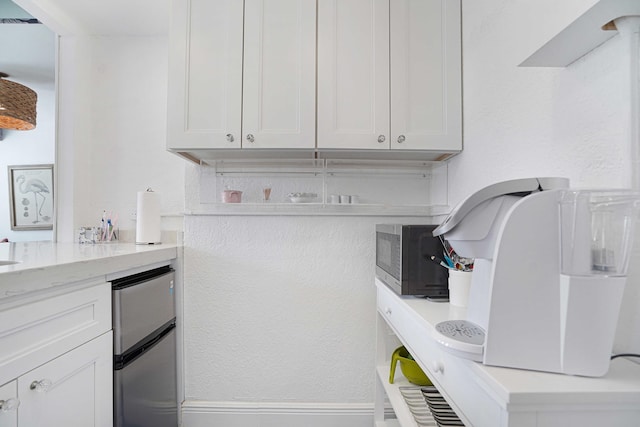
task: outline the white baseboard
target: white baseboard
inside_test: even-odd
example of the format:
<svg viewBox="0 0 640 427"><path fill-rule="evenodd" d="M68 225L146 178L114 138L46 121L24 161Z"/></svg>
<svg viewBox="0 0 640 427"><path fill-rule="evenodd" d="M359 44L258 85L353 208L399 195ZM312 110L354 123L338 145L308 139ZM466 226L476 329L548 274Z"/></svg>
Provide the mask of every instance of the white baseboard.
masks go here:
<svg viewBox="0 0 640 427"><path fill-rule="evenodd" d="M182 427L371 427L373 423L373 404L310 403L284 402L223 402L201 401L185 401L182 405Z"/></svg>

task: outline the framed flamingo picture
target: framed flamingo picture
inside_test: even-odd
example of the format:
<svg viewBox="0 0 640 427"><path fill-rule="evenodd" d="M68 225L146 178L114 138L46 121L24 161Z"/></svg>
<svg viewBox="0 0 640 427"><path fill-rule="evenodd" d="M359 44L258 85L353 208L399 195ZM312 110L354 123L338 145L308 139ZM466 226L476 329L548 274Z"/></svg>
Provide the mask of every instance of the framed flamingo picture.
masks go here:
<svg viewBox="0 0 640 427"><path fill-rule="evenodd" d="M43 165L32 165L8 166L10 206L11 229L16 231L53 229L54 190L53 185L53 165L48 163Z"/></svg>

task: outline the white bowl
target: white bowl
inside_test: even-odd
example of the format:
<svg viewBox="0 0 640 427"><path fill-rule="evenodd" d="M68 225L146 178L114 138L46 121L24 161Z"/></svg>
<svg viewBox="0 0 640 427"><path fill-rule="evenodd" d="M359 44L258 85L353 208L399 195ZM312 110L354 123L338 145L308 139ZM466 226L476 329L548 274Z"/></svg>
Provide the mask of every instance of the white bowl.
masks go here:
<svg viewBox="0 0 640 427"><path fill-rule="evenodd" d="M288 196L292 204L293 203L309 203L314 202L317 197L317 193L290 193Z"/></svg>

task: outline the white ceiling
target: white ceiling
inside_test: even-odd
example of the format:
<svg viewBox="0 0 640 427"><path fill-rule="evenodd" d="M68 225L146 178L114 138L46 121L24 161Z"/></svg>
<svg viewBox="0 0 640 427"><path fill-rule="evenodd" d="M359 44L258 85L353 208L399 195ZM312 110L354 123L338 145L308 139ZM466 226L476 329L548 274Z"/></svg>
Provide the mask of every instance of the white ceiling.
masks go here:
<svg viewBox="0 0 640 427"><path fill-rule="evenodd" d="M168 34L170 0L0 0L0 18L26 18L35 17L45 25L31 24L0 24L0 38L3 42L0 51L0 70L10 75L9 79L25 84L54 84L55 76L55 41L56 35L151 36Z"/></svg>
<svg viewBox="0 0 640 427"><path fill-rule="evenodd" d="M168 34L170 0L14 0L18 5L59 34L121 35L140 36Z"/></svg>
<svg viewBox="0 0 640 427"><path fill-rule="evenodd" d="M0 24L0 38L3 42L0 51L0 71L9 74L9 79L29 86L34 85L39 86L44 85L53 87L55 79L55 34L43 25L35 24L15 24ZM0 18L31 18L28 14L9 0L0 0Z"/></svg>

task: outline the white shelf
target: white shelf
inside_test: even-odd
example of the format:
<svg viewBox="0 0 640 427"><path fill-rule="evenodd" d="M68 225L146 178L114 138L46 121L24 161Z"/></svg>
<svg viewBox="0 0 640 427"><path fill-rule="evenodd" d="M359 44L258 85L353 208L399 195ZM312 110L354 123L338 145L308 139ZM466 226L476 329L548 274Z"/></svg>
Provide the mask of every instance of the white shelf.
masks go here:
<svg viewBox="0 0 640 427"><path fill-rule="evenodd" d="M216 204L204 205L199 209L184 212L186 216L230 215L265 216L274 215L311 216L432 216L447 215L449 206L391 206L368 204L359 204L349 205L314 203L267 203L263 204L257 203L248 203L230 204L218 203Z"/></svg>
<svg viewBox="0 0 640 427"><path fill-rule="evenodd" d="M559 33L552 38L520 64L520 66L533 67L565 67L575 61L617 34L616 29L604 30L603 27L619 17L640 15L640 0L599 0L589 9L578 17Z"/></svg>
<svg viewBox="0 0 640 427"><path fill-rule="evenodd" d="M397 366L396 373L394 380L394 384L390 384L389 381L390 368L388 364L377 366L376 370L378 378L384 389L388 399L392 406L398 420L394 420L398 426L407 427L418 427L399 389L401 387L415 387L415 385L409 382L399 372L401 367ZM386 422L390 420L385 420Z"/></svg>
<svg viewBox="0 0 640 427"><path fill-rule="evenodd" d="M447 195L447 164L443 162L411 161L314 160L302 159L292 160L288 159L270 161L222 160L200 169L200 188L199 203L187 206L186 215L249 215L372 216L434 216L447 214L449 210ZM236 190L242 192L242 203L221 203L223 190ZM288 196L293 193L316 193L313 203L291 203ZM359 203L330 203L341 195L356 196ZM271 199L267 202L262 201L263 191L266 187L271 188Z"/></svg>

